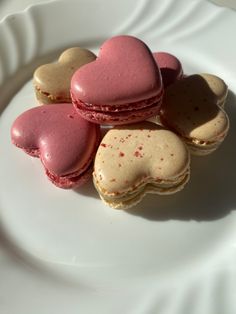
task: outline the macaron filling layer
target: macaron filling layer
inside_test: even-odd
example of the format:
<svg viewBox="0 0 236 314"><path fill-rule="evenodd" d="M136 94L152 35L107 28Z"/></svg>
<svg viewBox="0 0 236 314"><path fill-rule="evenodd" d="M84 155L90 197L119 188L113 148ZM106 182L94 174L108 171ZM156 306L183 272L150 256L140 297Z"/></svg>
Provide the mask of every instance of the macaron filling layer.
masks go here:
<svg viewBox="0 0 236 314"><path fill-rule="evenodd" d="M90 104L86 104L79 100L74 100L72 94L72 100L75 108L80 115L87 120L96 123L117 125L127 123L133 123L138 122L151 117L158 114L160 110L162 102L162 94L158 97L156 96L146 100L125 105L122 105L120 111L120 105L107 105L101 106Z"/></svg>
<svg viewBox="0 0 236 314"><path fill-rule="evenodd" d="M133 102L125 104L113 104L111 105L107 104L101 105L86 103L78 99L78 100L73 96L73 92L71 92L73 102L74 106L78 109L94 111L101 112L117 113L136 110L147 108L156 104L160 102L162 98L163 92L158 95L151 97L147 99L135 102Z"/></svg>
<svg viewBox="0 0 236 314"><path fill-rule="evenodd" d="M35 85L35 89L36 95L40 94L43 97L46 97L48 101L55 102L53 103L58 102L66 102L70 103L71 101L71 99L70 94L62 96L63 95L54 95L40 89L40 87L36 86ZM43 98L41 99L43 102Z"/></svg>
<svg viewBox="0 0 236 314"><path fill-rule="evenodd" d="M115 191L109 192L111 191L106 190L99 185L99 181L94 172L93 176L95 184L101 194L104 195L109 198L124 198L125 196L129 198L129 195L132 195L139 191L140 191L145 188L146 185L150 185L154 187L164 191L166 190L167 191L177 186L183 181L186 176L186 173L189 173L189 166L188 166L183 173L178 176L178 177L171 179L158 179L158 177L155 181L152 177L148 178L147 177L139 182L137 182L130 187L129 189L121 191Z"/></svg>
<svg viewBox="0 0 236 314"><path fill-rule="evenodd" d="M172 127L171 124L166 121L165 119L161 114L160 119L161 123L163 123L163 125L168 126L169 129L174 131L176 133L188 144L192 144L196 145L200 147L209 146L214 146L220 144L224 139L228 131L229 127L229 121L227 115L226 117L228 122L226 128L224 129L222 133L214 137L214 139L204 140L206 139L201 139L189 136L182 134L181 133L176 127Z"/></svg>
<svg viewBox="0 0 236 314"><path fill-rule="evenodd" d="M189 180L190 176L190 168L187 168L184 174L180 175L176 181L163 180L142 184L134 190L126 193L118 194L113 193L108 195L107 191L101 191L99 186L99 182L93 177L94 184L102 200L108 205L113 208L118 209L126 209L136 204L141 201L144 196L148 193L164 195L165 194L170 194L174 193L183 189L185 185Z"/></svg>

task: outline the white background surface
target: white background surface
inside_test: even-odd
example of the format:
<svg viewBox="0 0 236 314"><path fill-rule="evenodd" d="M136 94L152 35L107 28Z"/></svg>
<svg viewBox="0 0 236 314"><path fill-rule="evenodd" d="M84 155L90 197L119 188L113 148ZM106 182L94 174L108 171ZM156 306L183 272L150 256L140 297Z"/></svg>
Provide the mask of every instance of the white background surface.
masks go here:
<svg viewBox="0 0 236 314"><path fill-rule="evenodd" d="M47 2L47 0L4 0L0 0L0 20L9 14L12 14L19 11L24 10L27 6L39 3ZM211 1L221 5L230 7L236 9L236 1L234 0L213 0Z"/></svg>
<svg viewBox="0 0 236 314"><path fill-rule="evenodd" d="M149 293L144 295L142 289L137 285L133 290L121 289L117 286L111 287L102 287L88 291L85 286L82 285L75 290L72 283L66 280L63 283L63 290L59 285L57 291L50 289L50 285L60 280L53 273L39 267L32 270L30 263L18 263L18 252L13 250L3 255L0 248L0 314L16 314L20 313L29 314L33 313L32 308L37 309L37 313L49 314L60 313L67 314L75 313L75 309L73 306L73 300L77 299L78 309L77 314L91 314L95 313L93 304L96 304L96 312L100 314L109 313L114 313L114 308L111 307L118 295L123 297L117 304L117 313L134 314L144 313L145 309L149 308L145 313L156 314L155 308L161 309L169 300L165 299L165 295L163 292L163 297L152 312L152 302L155 303L157 296L151 294L152 286L147 287ZM208 314L210 313L221 314L226 313L225 306L228 303L226 299L222 301L220 297L222 296L221 289L228 293L222 294L230 297L235 290L231 289L233 286L224 285L225 276L222 272L220 276L215 277L213 272L217 272L216 266L211 272L208 279L208 274L206 274L207 282L212 283L212 287L217 290L217 297L214 302L215 310L211 307L210 301L208 308L206 303L205 311L200 312L199 308L195 309L194 313ZM23 9L30 4L32 4L32 1L23 1L0 0L0 18ZM192 287L186 297L187 302L185 310L179 308L178 313L183 313L187 313L187 305L192 310L194 302L201 291L201 286L196 283L196 287ZM235 265L231 264L227 266L230 271L226 274L230 278L235 278ZM174 304L181 304L181 302L177 302L180 298L179 289L181 285L178 285L178 292L174 287L172 297L178 299ZM209 301L213 293L210 286L207 286L204 296ZM4 236L2 239L0 230L1 245L5 245ZM176 313L170 306L168 314L172 314ZM8 286L9 281L15 282L13 287ZM31 295L25 296L27 290L31 290ZM24 310L27 306L26 302L30 303L30 309ZM2 297L4 291L10 291L10 293L5 293L6 297ZM55 306L58 302L58 311L55 312ZM79 308L86 308L87 310L81 312ZM34 1L34 4L47 1ZM8 310L10 306L14 313ZM184 281L180 277L180 283ZM229 310L227 313L234 313ZM166 287L162 287L164 292ZM142 299L142 304L138 301ZM104 311L99 311L100 307ZM214 281L211 280L211 274ZM217 302L219 299L219 308ZM27 273L27 278L24 274ZM215 280L218 280L216 285Z"/></svg>

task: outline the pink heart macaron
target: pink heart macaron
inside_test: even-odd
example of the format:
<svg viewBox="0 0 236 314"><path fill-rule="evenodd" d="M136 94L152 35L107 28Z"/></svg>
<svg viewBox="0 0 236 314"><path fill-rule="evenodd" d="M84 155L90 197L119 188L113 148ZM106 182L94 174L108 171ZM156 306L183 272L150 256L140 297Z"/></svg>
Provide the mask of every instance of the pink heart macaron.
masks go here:
<svg viewBox="0 0 236 314"><path fill-rule="evenodd" d="M87 181L92 173L93 161L100 138L100 130L99 126L86 121L77 114L72 104L55 104L48 106L42 106L33 108L20 115L14 122L11 129L11 135L12 143L34 157L39 157L45 169L47 177L57 186L61 188L72 188L81 185Z"/></svg>
<svg viewBox="0 0 236 314"><path fill-rule="evenodd" d="M119 125L144 120L158 113L162 102L163 88L162 81L159 69L151 52L145 43L135 37L122 35L114 37L106 41L101 47L97 59L90 63L85 65L75 72L72 78L71 85L71 93L73 104L80 115L87 120L101 124Z"/></svg>
<svg viewBox="0 0 236 314"><path fill-rule="evenodd" d="M183 76L183 69L181 63L177 57L169 53L165 52L154 52L153 55L160 69L164 86L165 88L173 83L177 80L181 79Z"/></svg>

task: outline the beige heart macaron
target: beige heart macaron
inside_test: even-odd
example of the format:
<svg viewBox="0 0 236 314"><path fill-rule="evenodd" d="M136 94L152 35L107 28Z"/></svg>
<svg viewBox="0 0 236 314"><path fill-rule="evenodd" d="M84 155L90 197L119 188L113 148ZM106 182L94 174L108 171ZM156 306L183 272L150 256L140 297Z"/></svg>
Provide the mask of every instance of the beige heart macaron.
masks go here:
<svg viewBox="0 0 236 314"><path fill-rule="evenodd" d="M167 194L171 194L181 190L189 180L190 172L190 159L188 150L185 145L179 137L171 131L150 122L139 123L121 126L109 130L104 137L98 149L95 159L93 177L94 184L102 200L108 205L113 208L120 209L126 209L140 202L146 193Z"/></svg>
<svg viewBox="0 0 236 314"><path fill-rule="evenodd" d="M224 139L227 134L229 127L229 120L227 115L223 109L216 105L216 100L215 93L212 92L202 75L195 74L187 77L175 83L167 88L164 98L160 115L160 117L162 124L169 128L180 136L186 142L192 154L199 155L205 155L210 153L217 149Z"/></svg>
<svg viewBox="0 0 236 314"><path fill-rule="evenodd" d="M213 95L215 95L215 100L216 104L224 108L225 101L227 97L228 91L228 87L224 81L224 80L217 76L212 74L206 73L203 73L199 74L204 80L206 82L206 86L212 94Z"/></svg>
<svg viewBox="0 0 236 314"><path fill-rule="evenodd" d="M75 71L79 69L83 65L95 60L96 56L89 50L78 47L74 47L66 50L61 54L57 62L49 64L45 64L37 68L34 73L33 82L35 90L36 98L40 104L46 104L71 102L70 89L71 78Z"/></svg>

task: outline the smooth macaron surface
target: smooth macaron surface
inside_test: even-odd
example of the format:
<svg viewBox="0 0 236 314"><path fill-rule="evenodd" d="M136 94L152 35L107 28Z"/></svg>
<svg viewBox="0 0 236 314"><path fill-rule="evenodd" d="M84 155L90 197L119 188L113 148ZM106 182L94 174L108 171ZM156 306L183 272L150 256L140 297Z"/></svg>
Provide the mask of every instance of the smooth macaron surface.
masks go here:
<svg viewBox="0 0 236 314"><path fill-rule="evenodd" d="M214 96L215 94L215 100L217 104L218 105L223 107L224 105L224 103L227 97L228 91L228 87L224 81L224 80L217 76L212 74L206 73L203 73L199 74L205 81L211 91Z"/></svg>
<svg viewBox="0 0 236 314"><path fill-rule="evenodd" d="M153 55L160 69L164 87L166 88L168 86L173 83L177 80L183 77L183 71L181 63L178 58L171 54L166 52L154 52Z"/></svg>
<svg viewBox="0 0 236 314"><path fill-rule="evenodd" d="M88 104L105 105L121 105L136 102L154 97L162 92L162 83L160 73L151 52L144 42L132 36L116 36L106 41L101 47L97 59L93 62L82 67L73 75L71 85L71 90L74 98Z"/></svg>
<svg viewBox="0 0 236 314"><path fill-rule="evenodd" d="M75 71L85 64L95 60L96 56L89 50L78 47L74 47L66 50L61 54L57 62L53 63L47 64L42 65L35 70L34 74L34 78L33 82L35 87L39 92L46 93L51 102L55 102L61 99L63 100L67 99L71 103L70 92L70 88L71 78Z"/></svg>
<svg viewBox="0 0 236 314"><path fill-rule="evenodd" d="M11 137L13 144L24 150L30 154L39 157L45 167L49 172L58 176L66 176L85 169L87 165L93 158L98 141L98 135L99 133L98 126L82 119L75 111L72 104L55 104L48 106L42 106L33 108L20 115L14 122L11 129Z"/></svg>
<svg viewBox="0 0 236 314"><path fill-rule="evenodd" d="M218 141L218 139L222 140L222 137L227 133L229 126L228 116L217 104L215 95L209 87L204 78L200 75L195 74L187 77L173 84L166 89L161 114L161 119L164 125L169 127L180 135L185 138L206 142L206 143Z"/></svg>
<svg viewBox="0 0 236 314"><path fill-rule="evenodd" d="M139 186L157 182L160 184L171 181L175 183L180 176L184 174L189 166L189 156L187 148L177 135L168 130L149 122L140 123L118 127L109 130L101 142L96 155L93 175L98 189L105 195L117 194L135 191Z"/></svg>

